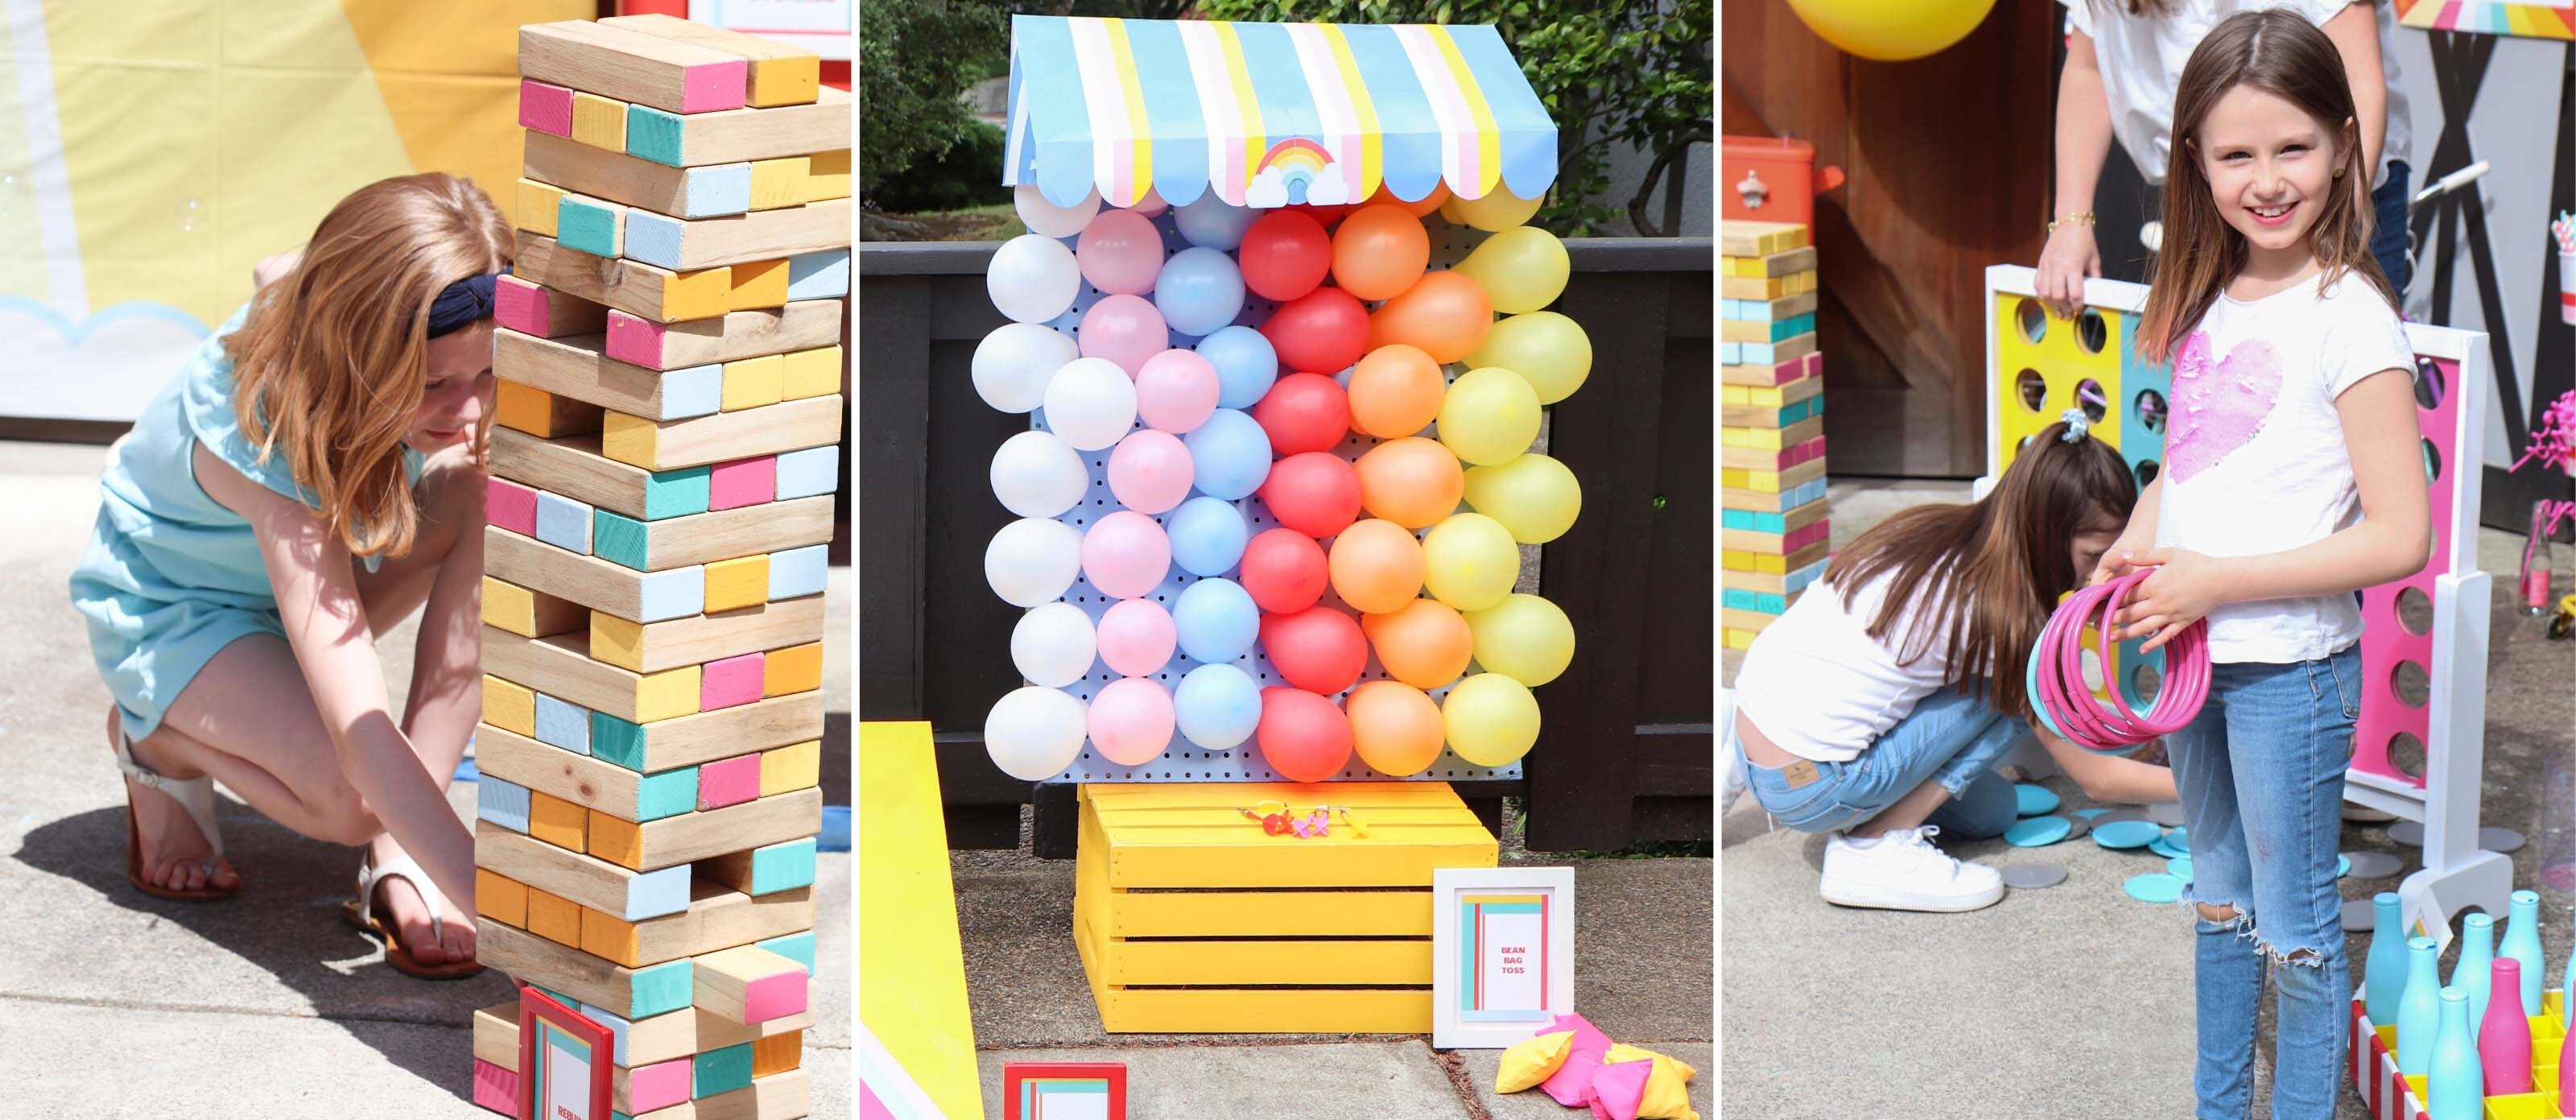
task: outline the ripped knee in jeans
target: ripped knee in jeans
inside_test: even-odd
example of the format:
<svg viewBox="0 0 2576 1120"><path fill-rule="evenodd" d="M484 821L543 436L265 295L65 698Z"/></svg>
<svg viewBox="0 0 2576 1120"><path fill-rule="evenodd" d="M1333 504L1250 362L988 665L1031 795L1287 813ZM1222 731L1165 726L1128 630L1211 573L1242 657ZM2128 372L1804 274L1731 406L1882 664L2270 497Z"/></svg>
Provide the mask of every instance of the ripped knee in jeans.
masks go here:
<svg viewBox="0 0 2576 1120"><path fill-rule="evenodd" d="M2262 939L2256 932L2253 920L2238 907L2229 903L2190 902L2200 922L2200 932L2212 934L2230 933L2253 942L2256 949L2277 964L2295 964L2313 968L2323 968L2324 960L2321 953L2312 948L2299 948L2285 954Z"/></svg>

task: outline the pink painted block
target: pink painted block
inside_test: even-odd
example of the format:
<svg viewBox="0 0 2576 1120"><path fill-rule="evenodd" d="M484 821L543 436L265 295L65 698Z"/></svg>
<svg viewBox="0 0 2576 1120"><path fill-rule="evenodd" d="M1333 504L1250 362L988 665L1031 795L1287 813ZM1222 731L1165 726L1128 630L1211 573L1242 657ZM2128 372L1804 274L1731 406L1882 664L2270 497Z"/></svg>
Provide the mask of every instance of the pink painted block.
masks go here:
<svg viewBox="0 0 2576 1120"><path fill-rule="evenodd" d="M652 1065L634 1068L629 1071L628 1115L637 1115L683 1103L691 1099L693 1063L691 1058L680 1058Z"/></svg>
<svg viewBox="0 0 2576 1120"><path fill-rule="evenodd" d="M564 138L571 137L573 91L565 87L523 79L520 94L519 125Z"/></svg>
<svg viewBox="0 0 2576 1120"><path fill-rule="evenodd" d="M515 331L540 337L550 337L549 305L544 288L513 276L504 275L497 278L495 294L495 317L501 325Z"/></svg>
<svg viewBox="0 0 2576 1120"><path fill-rule="evenodd" d="M1804 356L1801 360L1803 364L1803 372L1801 376L1816 376L1822 374L1822 352L1816 351Z"/></svg>
<svg viewBox="0 0 2576 1120"><path fill-rule="evenodd" d="M753 980L746 985L745 1000L745 1025L753 1025L779 1018L803 1013L808 1007L808 976L802 968Z"/></svg>
<svg viewBox="0 0 2576 1120"><path fill-rule="evenodd" d="M663 341L666 328L662 325L619 310L612 309L607 312L606 341L605 353L612 359L656 369L662 368Z"/></svg>
<svg viewBox="0 0 2576 1120"><path fill-rule="evenodd" d="M776 461L773 455L716 464L711 470L709 510L722 510L774 501L776 490Z"/></svg>
<svg viewBox="0 0 2576 1120"><path fill-rule="evenodd" d="M702 691L701 710L711 710L753 702L761 698L765 655L760 652L705 663L702 668Z"/></svg>
<svg viewBox="0 0 2576 1120"><path fill-rule="evenodd" d="M472 1102L477 1106L505 1115L514 1115L517 1104L519 1078L516 1073L479 1058L474 1060L472 1080Z"/></svg>
<svg viewBox="0 0 2576 1120"><path fill-rule="evenodd" d="M689 66L683 71L682 114L743 108L747 97L747 62L743 60Z"/></svg>
<svg viewBox="0 0 2576 1120"><path fill-rule="evenodd" d="M536 536L536 494L532 489L497 477L489 478L487 497L487 523L530 537Z"/></svg>
<svg viewBox="0 0 2576 1120"><path fill-rule="evenodd" d="M699 810L713 809L749 801L759 796L761 754L753 753L719 761L701 764L699 768Z"/></svg>

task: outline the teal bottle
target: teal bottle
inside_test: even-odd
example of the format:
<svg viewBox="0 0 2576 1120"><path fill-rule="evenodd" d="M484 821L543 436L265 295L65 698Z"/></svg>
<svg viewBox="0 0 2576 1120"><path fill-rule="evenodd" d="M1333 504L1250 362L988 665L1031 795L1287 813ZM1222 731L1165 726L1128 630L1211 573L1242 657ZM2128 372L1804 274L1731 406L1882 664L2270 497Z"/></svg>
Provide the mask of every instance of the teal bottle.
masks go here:
<svg viewBox="0 0 2576 1120"><path fill-rule="evenodd" d="M2396 1060L2401 1073L2408 1076L2427 1075L2440 1023L2440 985L2438 967L2438 943L2430 937L2417 937L2408 941L2409 969L2396 1020L2397 1034Z"/></svg>
<svg viewBox="0 0 2576 1120"><path fill-rule="evenodd" d="M2508 926L2498 950L2498 956L2515 960L2520 968L2519 994L2522 1007L2531 1015L2541 1014L2541 998L2545 974L2541 941L2539 933L2539 896L2532 890L2517 890L2510 895Z"/></svg>
<svg viewBox="0 0 2576 1120"><path fill-rule="evenodd" d="M2495 955L2492 917L2481 911L2468 914L2463 920L2462 947L2451 974L2449 984L2462 990L2469 999L2469 1012L2472 1023L2482 1022L2491 984L2491 968Z"/></svg>
<svg viewBox="0 0 2576 1120"><path fill-rule="evenodd" d="M2374 932L2364 967L2365 1012L2374 1025L2392 1024L2409 978L2408 950L2403 932L2399 896L2393 892L2380 892L2374 896Z"/></svg>
<svg viewBox="0 0 2576 1120"><path fill-rule="evenodd" d="M2427 1072L2427 1113L2430 1120L2483 1120L2483 1076L2470 1023L2468 992L2456 984L2442 989L2439 1030Z"/></svg>

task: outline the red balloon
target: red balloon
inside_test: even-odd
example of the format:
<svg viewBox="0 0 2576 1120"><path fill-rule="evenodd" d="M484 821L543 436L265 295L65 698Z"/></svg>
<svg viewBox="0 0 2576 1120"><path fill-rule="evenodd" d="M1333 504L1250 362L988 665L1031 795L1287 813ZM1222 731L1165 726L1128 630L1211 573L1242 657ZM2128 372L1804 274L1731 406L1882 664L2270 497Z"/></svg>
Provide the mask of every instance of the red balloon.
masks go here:
<svg viewBox="0 0 2576 1120"><path fill-rule="evenodd" d="M1327 556L1314 538L1288 528L1275 528L1256 535L1248 542L1240 563L1240 582L1261 610L1275 614L1289 614L1311 607L1319 600L1329 581Z"/></svg>
<svg viewBox="0 0 2576 1120"><path fill-rule="evenodd" d="M1342 204L1324 205L1307 203L1294 206L1288 209L1294 212L1304 213L1312 217L1320 224L1329 228L1337 223L1350 212L1356 208L1356 204Z"/></svg>
<svg viewBox="0 0 2576 1120"><path fill-rule="evenodd" d="M1274 464L1257 494L1280 525L1317 539L1338 535L1357 519L1363 500L1357 473L1349 462L1325 451L1310 451L1290 456Z"/></svg>
<svg viewBox="0 0 2576 1120"><path fill-rule="evenodd" d="M1336 373L1356 363L1370 347L1370 314L1355 296L1338 288L1322 287L1281 305L1258 329L1271 343L1281 363L1292 370L1328 374Z"/></svg>
<svg viewBox="0 0 2576 1120"><path fill-rule="evenodd" d="M1292 614L1271 614L1260 619L1260 642L1273 668L1292 686L1322 695L1336 694L1354 686L1366 664L1367 642L1356 620L1331 606L1317 605Z"/></svg>
<svg viewBox="0 0 2576 1120"><path fill-rule="evenodd" d="M1328 273L1331 261L1330 241L1322 225L1310 214L1288 211L1274 211L1256 220L1247 230L1239 250L1239 266L1245 286L1259 297L1280 301L1293 300L1314 290Z"/></svg>
<svg viewBox="0 0 2576 1120"><path fill-rule="evenodd" d="M1283 780L1309 784L1331 778L1348 763L1354 743L1350 725L1342 710L1325 697L1294 688L1274 687L1261 690L1262 711L1254 733L1265 761Z"/></svg>
<svg viewBox="0 0 2576 1120"><path fill-rule="evenodd" d="M1349 433L1351 418L1347 394L1333 378L1321 374L1300 372L1279 379L1248 412L1267 434L1274 453L1283 457L1335 448Z"/></svg>

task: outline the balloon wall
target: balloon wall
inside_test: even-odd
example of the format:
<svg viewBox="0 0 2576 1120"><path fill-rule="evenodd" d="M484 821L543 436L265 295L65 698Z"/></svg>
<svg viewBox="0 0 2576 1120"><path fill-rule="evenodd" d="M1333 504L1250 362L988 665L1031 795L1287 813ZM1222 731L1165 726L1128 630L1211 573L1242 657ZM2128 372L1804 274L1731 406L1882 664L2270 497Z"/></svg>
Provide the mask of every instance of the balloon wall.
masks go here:
<svg viewBox="0 0 2576 1120"><path fill-rule="evenodd" d="M995 703L984 731L995 764L1021 780L1137 781L1512 777L1541 729L1534 690L1561 675L1575 652L1572 622L1545 598L1515 592L1521 548L1564 534L1580 512L1580 486L1565 465L1532 450L1545 407L1577 390L1590 371L1590 343L1574 321L1548 310L1569 279L1567 251L1552 234L1525 225L1537 202L1501 195L1248 210L1206 196L1186 206L1055 207L1024 185L1017 206L1030 233L1001 246L986 275L992 302L1011 320L978 345L971 376L986 403L1032 421L995 451L990 477L998 501L1019 518L994 535L984 563L994 593L1024 610L1009 647L1024 684Z"/></svg>

